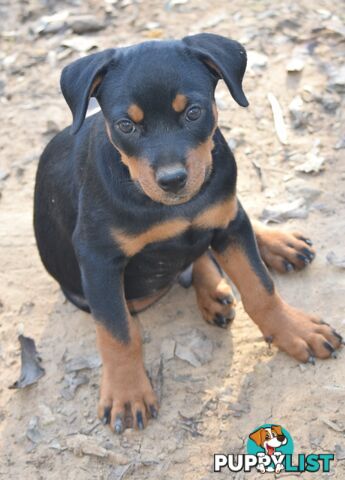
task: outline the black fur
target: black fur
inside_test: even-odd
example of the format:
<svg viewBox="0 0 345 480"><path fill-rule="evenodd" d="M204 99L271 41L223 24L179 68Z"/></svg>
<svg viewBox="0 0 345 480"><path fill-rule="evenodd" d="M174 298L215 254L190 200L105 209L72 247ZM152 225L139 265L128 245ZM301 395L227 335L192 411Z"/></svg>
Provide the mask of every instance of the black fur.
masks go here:
<svg viewBox="0 0 345 480"><path fill-rule="evenodd" d="M223 235L213 230L190 229L174 239L150 244L131 258L127 258L111 236L111 228L115 227L129 234L139 234L155 224L179 217L191 219L214 203L236 192L236 163L229 148L218 128L214 134L213 167L211 174L198 193L186 203L168 206L151 200L136 183L131 180L128 169L122 162L118 151L110 142L105 129L105 119L109 125L117 146L128 155L148 158L153 169L177 160L184 162L187 150L197 146L209 136L213 127L212 105L216 83L220 75L224 78L235 100L242 105L248 105L241 84L246 64L245 51L239 44L214 35L203 34L172 42L149 42L129 48L110 50L83 58L66 67L62 73L61 88L73 114L73 131L78 133L72 137L69 127L59 133L47 146L40 159L36 180L34 224L37 243L43 263L48 271L60 284L67 297L83 310L90 309L97 320L102 322L111 333L123 341L128 340L125 300L143 297L170 285L181 272L212 245L232 241L235 230L224 230ZM203 114L199 121L186 126L183 116L171 110L171 103L177 93L182 91L194 103L201 105ZM144 122L129 139L116 129L116 121L127 116L128 105L137 103L145 113ZM255 268L260 262L248 218L243 216L238 242L243 242L244 248ZM84 120L90 94L95 95L103 111ZM269 281L257 272L269 290Z"/></svg>

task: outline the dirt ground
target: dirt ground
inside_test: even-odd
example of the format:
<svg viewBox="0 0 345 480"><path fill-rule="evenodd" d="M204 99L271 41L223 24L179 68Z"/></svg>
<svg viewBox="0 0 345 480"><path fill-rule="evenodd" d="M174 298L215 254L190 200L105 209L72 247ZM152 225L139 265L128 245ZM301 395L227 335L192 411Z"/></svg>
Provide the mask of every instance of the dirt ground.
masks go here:
<svg viewBox="0 0 345 480"><path fill-rule="evenodd" d="M83 357L97 359L93 319L66 302L56 283L47 275L39 259L32 228L32 204L35 173L40 152L55 132L70 123L70 113L59 90L59 77L62 67L83 53L72 48L86 49L93 44L100 49L139 42L151 38L178 38L187 34L208 31L229 36L242 42L249 52L250 62L243 87L251 104L248 109L238 108L222 84L217 91L221 128L235 152L239 168L239 195L250 215L258 218L265 208L287 203L298 206L281 228L300 229L312 238L319 254L306 272L273 276L280 291L294 305L320 315L345 335L345 306L344 243L345 225L344 100L344 3L325 0L291 2L279 1L222 0L136 1L129 0L51 1L0 1L0 99L1 119L0 142L0 226L1 289L0 294L0 477L36 479L178 479L245 478L245 474L213 473L213 453L243 453L248 434L262 423L279 423L291 433L297 453L336 453L330 474L281 474L287 478L345 478L345 373L344 350L336 360L318 361L316 365L301 365L267 345L239 302L235 322L228 332L205 324L197 309L193 291L175 286L161 302L139 316L145 339L145 360L148 370L156 372L164 345L160 419L151 422L144 432L128 431L118 438L98 422L96 412L100 367L66 374L67 362ZM22 390L7 389L19 377L20 355L17 337L20 332L35 339L46 373L37 384ZM214 346L207 364L195 367L177 357L167 357L166 346L195 334L201 331ZM267 93L275 95L282 109L288 135L285 146L278 140ZM71 15L91 14L101 30L78 35L71 30ZM305 173L297 170L307 159L318 172ZM60 12L60 19L44 23L43 16ZM298 112L289 104L297 96L301 98ZM68 383L82 383L76 391L65 389ZM300 72L287 72L292 59ZM251 473L247 478L259 478L260 474ZM69 48L61 44L72 39Z"/></svg>

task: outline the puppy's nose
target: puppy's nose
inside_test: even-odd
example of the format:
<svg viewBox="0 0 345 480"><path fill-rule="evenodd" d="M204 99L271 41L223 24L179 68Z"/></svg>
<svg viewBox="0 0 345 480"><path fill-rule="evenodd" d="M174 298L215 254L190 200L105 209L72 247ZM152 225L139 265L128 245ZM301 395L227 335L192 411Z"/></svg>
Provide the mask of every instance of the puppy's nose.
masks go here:
<svg viewBox="0 0 345 480"><path fill-rule="evenodd" d="M177 193L185 186L187 179L187 172L185 168L179 167L180 168L168 169L163 169L157 172L156 176L156 180L159 186L165 191L173 193Z"/></svg>

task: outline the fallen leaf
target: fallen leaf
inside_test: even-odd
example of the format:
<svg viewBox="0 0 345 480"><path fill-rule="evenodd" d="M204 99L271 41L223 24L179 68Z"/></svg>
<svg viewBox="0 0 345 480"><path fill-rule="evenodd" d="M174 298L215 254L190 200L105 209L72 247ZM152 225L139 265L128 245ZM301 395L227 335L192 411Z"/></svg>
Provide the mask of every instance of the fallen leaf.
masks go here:
<svg viewBox="0 0 345 480"><path fill-rule="evenodd" d="M324 423L330 428L335 431L340 433L345 431L345 427L339 425L333 421L324 418L323 420L322 418L323 423Z"/></svg>
<svg viewBox="0 0 345 480"><path fill-rule="evenodd" d="M92 369L100 367L102 364L101 360L98 354L90 354L92 355L76 357L69 360L65 363L65 369L66 373L76 372L77 371L84 369Z"/></svg>
<svg viewBox="0 0 345 480"><path fill-rule="evenodd" d="M212 358L213 354L213 343L204 333L197 329L194 329L190 331L185 333L182 338L181 336L176 344L175 353L177 357L190 363L192 366L197 367L209 362Z"/></svg>
<svg viewBox="0 0 345 480"><path fill-rule="evenodd" d="M271 207L266 207L263 211L260 217L262 221L266 223L270 222L274 222L279 223L287 220L291 218L307 218L308 214L308 210L305 204L305 200L302 198L297 198L296 200L291 202L279 204Z"/></svg>
<svg viewBox="0 0 345 480"><path fill-rule="evenodd" d="M34 443L38 443L42 441L42 434L39 428L39 417L35 416L34 416L30 419L29 424L26 433L27 438Z"/></svg>
<svg viewBox="0 0 345 480"><path fill-rule="evenodd" d="M23 335L19 335L18 339L20 343L21 351L21 372L20 377L12 386L8 387L12 389L19 388L24 388L35 383L45 374L45 370L40 366L41 360L36 349L34 340L30 338Z"/></svg>
<svg viewBox="0 0 345 480"><path fill-rule="evenodd" d="M278 139L283 145L287 145L287 133L281 107L276 97L271 93L267 93L267 97L270 103L273 115L274 124Z"/></svg>
<svg viewBox="0 0 345 480"><path fill-rule="evenodd" d="M84 37L76 36L71 38L63 40L61 43L62 46L67 47L73 50L83 53L98 47L98 40L90 37Z"/></svg>
<svg viewBox="0 0 345 480"><path fill-rule="evenodd" d="M313 173L311 172L317 173L323 169L324 165L325 159L319 155L319 150L316 144L314 146L307 155L307 160L303 163L295 167L295 170L298 171L306 173Z"/></svg>
<svg viewBox="0 0 345 480"><path fill-rule="evenodd" d="M84 374L79 374L79 375L75 372L71 372L73 373L67 374L64 378L64 382L65 384L61 391L61 394L65 400L72 400L75 396L77 390L80 386L88 383L89 382L89 378Z"/></svg>

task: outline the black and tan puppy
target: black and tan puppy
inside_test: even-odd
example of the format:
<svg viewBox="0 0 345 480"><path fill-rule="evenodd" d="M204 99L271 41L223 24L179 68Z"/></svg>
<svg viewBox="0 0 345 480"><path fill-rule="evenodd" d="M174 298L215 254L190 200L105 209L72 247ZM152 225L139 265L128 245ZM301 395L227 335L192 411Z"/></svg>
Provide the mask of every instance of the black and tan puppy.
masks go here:
<svg viewBox="0 0 345 480"><path fill-rule="evenodd" d="M241 87L246 65L246 52L239 43L213 34L200 34L177 41L150 42L127 48L112 49L77 60L63 70L61 80L62 92L73 114L73 126L59 133L47 146L41 158L37 175L34 222L38 247L46 269L59 283L66 297L80 308L91 311L96 321L97 338L103 364L99 409L99 416L118 433L126 427L127 414L136 428L144 428L148 418L157 416L158 405L144 368L139 327L131 314L150 305L165 293L181 272L193 264L192 280L201 312L206 320L223 327L234 317L231 291L211 255L239 289L245 309L264 335L289 354L303 362L331 356L341 344L341 338L332 328L315 318L289 306L278 296L265 264L279 271L304 268L314 257L310 241L297 234L288 234L258 226L253 228L236 195L236 162L218 127L214 93L218 79L223 78L236 102L242 106L249 105ZM102 111L84 120L90 96L96 96Z"/></svg>

